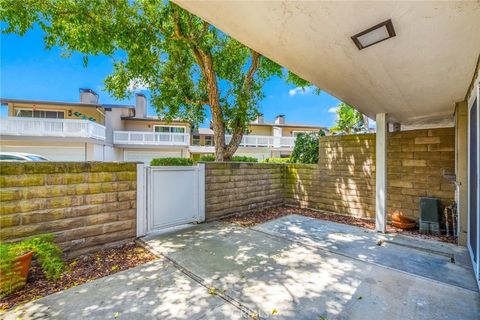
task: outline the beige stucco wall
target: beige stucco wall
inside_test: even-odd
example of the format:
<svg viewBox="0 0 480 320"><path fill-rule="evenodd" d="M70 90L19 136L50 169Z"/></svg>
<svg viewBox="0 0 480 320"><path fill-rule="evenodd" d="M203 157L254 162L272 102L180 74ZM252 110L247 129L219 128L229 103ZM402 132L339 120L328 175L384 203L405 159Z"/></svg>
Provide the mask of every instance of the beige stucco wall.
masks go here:
<svg viewBox="0 0 480 320"><path fill-rule="evenodd" d="M273 129L274 125L250 125L248 128L248 134L251 135L260 135L273 136ZM282 129L282 136L287 137L293 136L292 132L296 131L307 132L305 131L312 132L317 132L321 129L317 128L305 127L297 126L299 127L281 126L280 126L278 127Z"/></svg>
<svg viewBox="0 0 480 320"><path fill-rule="evenodd" d="M65 119L74 119L81 120L82 116L78 117L72 114L75 112L78 112L87 117L87 118L92 117L97 121L94 121L102 125L106 122L103 115L104 111L102 107L98 111L96 107L71 106L67 105L63 106L51 105L36 105L30 104L8 103L8 115L14 117L17 109L25 109L48 110L53 110L64 111ZM71 115L68 114L71 113Z"/></svg>
<svg viewBox="0 0 480 320"><path fill-rule="evenodd" d="M273 135L273 131L272 126L266 126L268 125L263 126L257 125L252 125L248 126L248 135L262 135L271 136Z"/></svg>

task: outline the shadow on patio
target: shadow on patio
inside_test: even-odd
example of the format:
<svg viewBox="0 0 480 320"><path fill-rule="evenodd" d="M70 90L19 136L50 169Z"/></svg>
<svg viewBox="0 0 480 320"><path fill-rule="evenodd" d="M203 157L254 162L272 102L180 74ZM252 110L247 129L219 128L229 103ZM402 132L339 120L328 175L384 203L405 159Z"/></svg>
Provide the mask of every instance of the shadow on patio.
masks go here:
<svg viewBox="0 0 480 320"><path fill-rule="evenodd" d="M312 238L308 234L321 234L322 230L313 226L303 225L287 220L299 218L294 215L276 220L254 229L241 228L220 222L201 225L174 232L147 236L144 241L158 252L167 256L222 294L241 303L260 317L274 317L297 319L316 319L323 317L330 319L369 319L373 318L412 319L428 318L475 319L480 309L478 292L418 276L417 270L424 268L434 268L442 262L431 263L426 257L417 258L416 251L405 265L414 269L412 273L395 270L389 267L380 266L380 258L392 259L401 266L400 257L406 258L401 246L382 246L380 254L374 241L370 247L364 243L370 240L369 236L351 235L349 242L341 238L346 234L340 230L334 231L334 225L323 231L330 239ZM346 243L359 242L357 256L350 257L351 252L342 252ZM456 270L457 274L468 273L467 268ZM272 225L285 226L276 229ZM287 230L283 235L279 230ZM439 259L448 260L443 255Z"/></svg>

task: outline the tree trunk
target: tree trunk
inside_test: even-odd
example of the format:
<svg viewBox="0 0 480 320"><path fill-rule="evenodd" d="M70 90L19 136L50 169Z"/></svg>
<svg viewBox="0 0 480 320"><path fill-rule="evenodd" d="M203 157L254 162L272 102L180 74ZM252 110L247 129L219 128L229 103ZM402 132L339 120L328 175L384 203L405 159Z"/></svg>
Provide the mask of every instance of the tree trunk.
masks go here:
<svg viewBox="0 0 480 320"><path fill-rule="evenodd" d="M211 56L204 52L199 50L198 55L202 63L202 70L206 80L209 89L208 92L208 99L212 115L212 119L214 135L215 157L215 161L225 161L225 150L226 146L225 141L225 127L223 114L220 106L218 86L216 75L213 66L213 62Z"/></svg>
<svg viewBox="0 0 480 320"><path fill-rule="evenodd" d="M227 146L226 145L224 156L225 160L223 161L229 161L233 155L234 155L238 148L242 140L244 132L243 126L239 127L238 127L232 132L232 136L231 140Z"/></svg>
<svg viewBox="0 0 480 320"><path fill-rule="evenodd" d="M215 159L215 161L226 161L225 156L225 130L222 113L219 106L215 107L211 106L212 120L214 135Z"/></svg>
<svg viewBox="0 0 480 320"><path fill-rule="evenodd" d="M245 129L245 124L241 118L237 118L235 122L236 125L232 133L232 138L228 145L226 146L224 155L225 161L230 160L235 153L239 146L242 140ZM259 66L261 55L255 51L251 49L251 64L246 74L244 79L243 88L244 94L251 94L251 88L255 73Z"/></svg>

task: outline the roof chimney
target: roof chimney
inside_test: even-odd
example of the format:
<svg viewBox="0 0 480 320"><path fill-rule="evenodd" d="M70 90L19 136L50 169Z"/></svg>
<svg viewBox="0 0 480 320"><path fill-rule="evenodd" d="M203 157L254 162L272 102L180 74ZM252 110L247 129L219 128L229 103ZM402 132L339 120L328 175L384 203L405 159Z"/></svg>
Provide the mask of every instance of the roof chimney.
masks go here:
<svg viewBox="0 0 480 320"><path fill-rule="evenodd" d="M79 89L80 95L80 103L91 104L98 104L99 99L99 95L97 93L90 89L86 88L81 88Z"/></svg>
<svg viewBox="0 0 480 320"><path fill-rule="evenodd" d="M285 115L277 115L275 119L275 124L285 124Z"/></svg>
<svg viewBox="0 0 480 320"><path fill-rule="evenodd" d="M264 122L264 116L263 114L259 114L255 120L254 123L261 124L265 123Z"/></svg>
<svg viewBox="0 0 480 320"><path fill-rule="evenodd" d="M135 112L135 117L138 118L146 118L147 114L147 100L145 95L140 93L136 93Z"/></svg>

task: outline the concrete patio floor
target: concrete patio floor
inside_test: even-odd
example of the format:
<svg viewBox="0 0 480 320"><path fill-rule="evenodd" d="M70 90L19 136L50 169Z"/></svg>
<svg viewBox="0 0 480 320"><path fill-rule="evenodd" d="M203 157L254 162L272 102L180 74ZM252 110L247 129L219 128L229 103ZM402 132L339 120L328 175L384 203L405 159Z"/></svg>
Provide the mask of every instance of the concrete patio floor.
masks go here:
<svg viewBox="0 0 480 320"><path fill-rule="evenodd" d="M480 319L480 298L465 250L457 246L401 236L382 235L359 228L294 215L290 215L252 228L244 228L220 222L184 227L149 235L143 239L147 245L166 258L35 301L7 314L6 319L72 318L123 319L149 318L200 319L225 319L240 318L247 313L263 318L310 319Z"/></svg>

